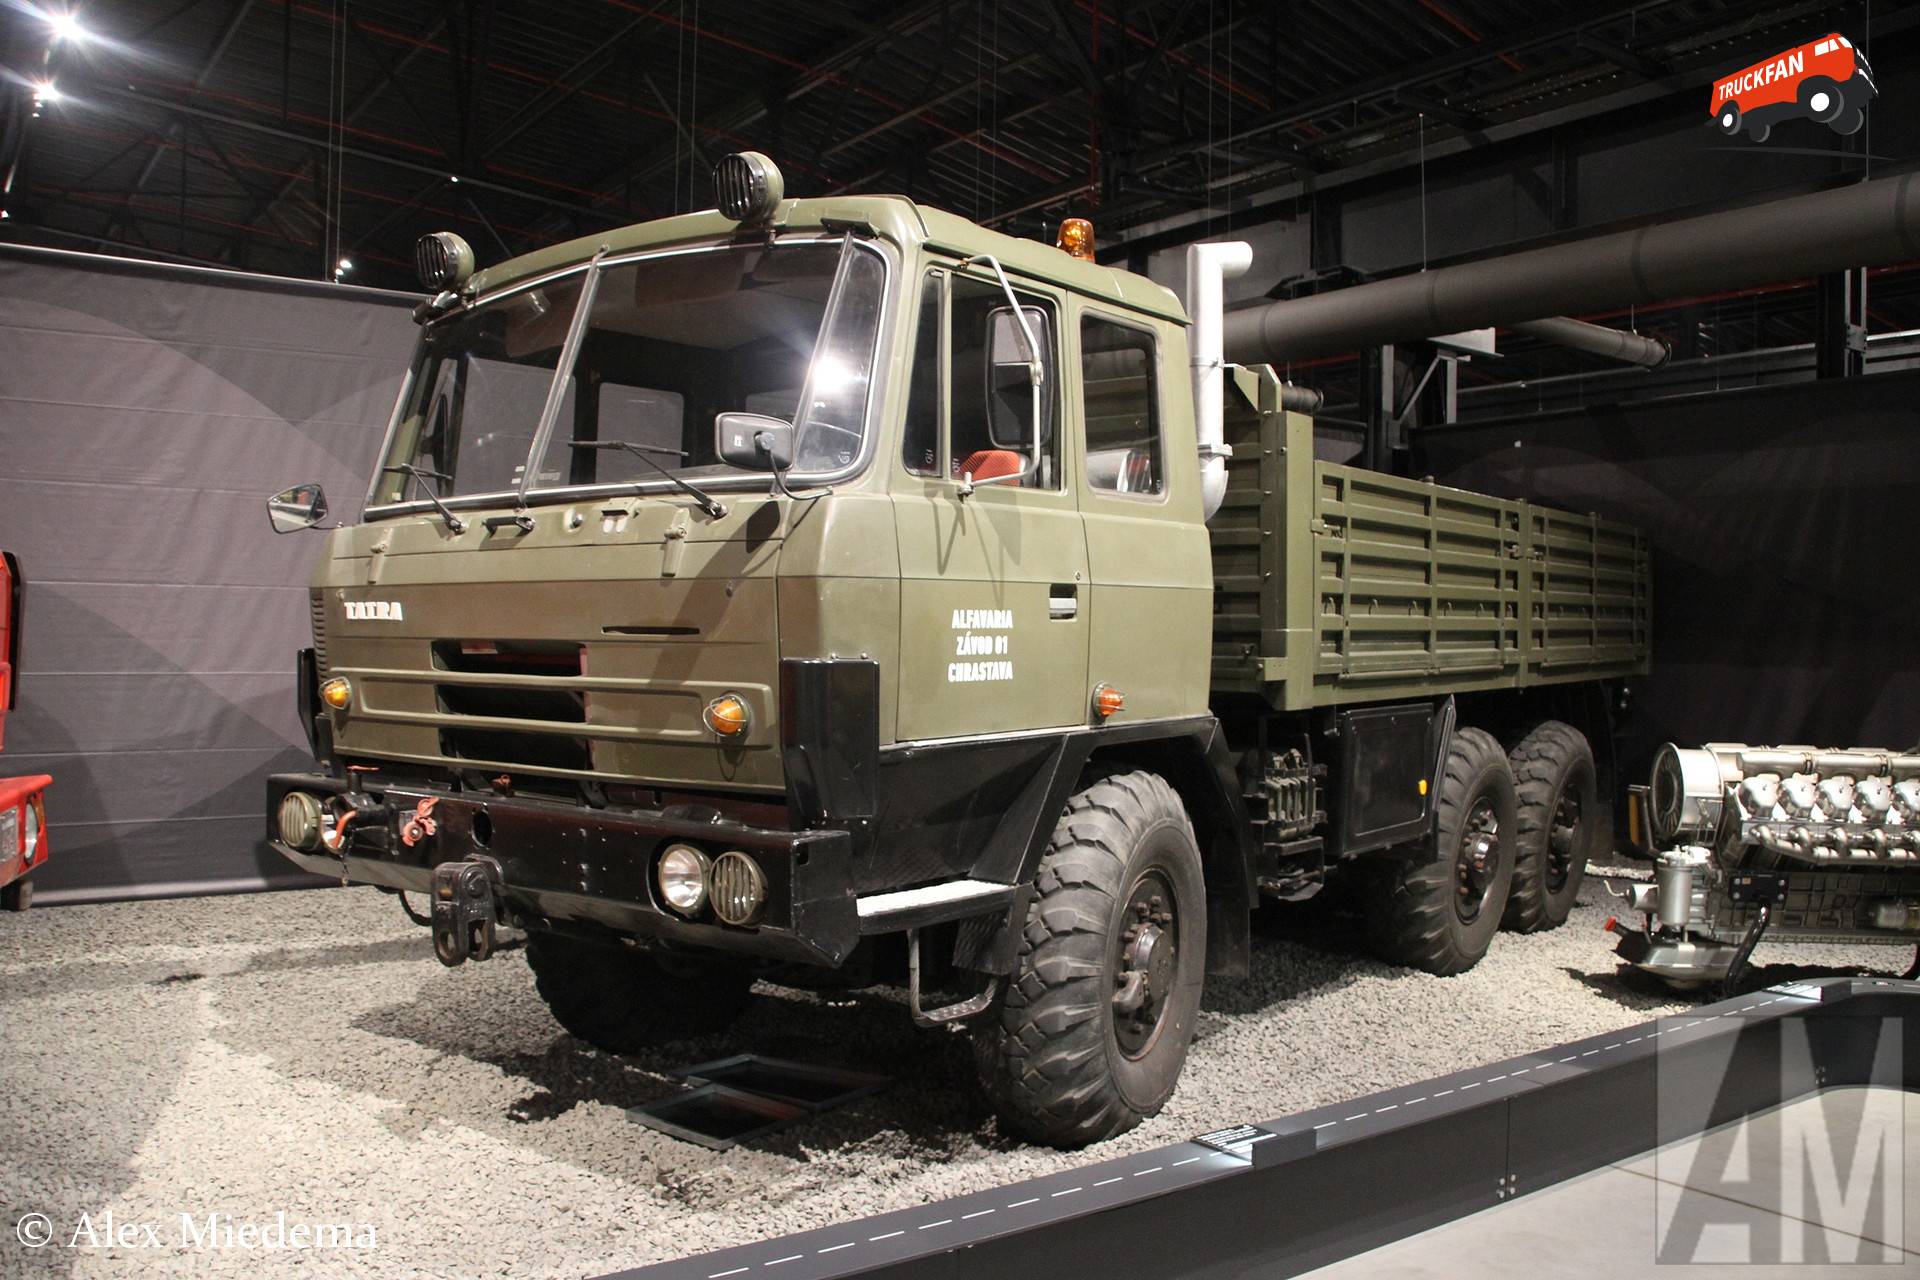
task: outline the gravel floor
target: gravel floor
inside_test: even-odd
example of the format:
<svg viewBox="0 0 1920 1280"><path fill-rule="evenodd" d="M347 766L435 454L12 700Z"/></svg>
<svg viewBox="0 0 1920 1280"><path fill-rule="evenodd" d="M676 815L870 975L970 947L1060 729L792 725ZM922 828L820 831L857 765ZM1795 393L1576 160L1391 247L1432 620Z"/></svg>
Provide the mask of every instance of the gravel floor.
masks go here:
<svg viewBox="0 0 1920 1280"><path fill-rule="evenodd" d="M1251 979L1212 982L1183 1084L1161 1117L1093 1152L1067 1155L1002 1140L975 1086L964 1036L913 1030L898 999L880 993L828 998L769 987L731 1032L624 1060L584 1048L550 1021L518 951L451 972L390 898L362 889L35 911L0 921L0 1275L248 1274L584 1276L899 1208L1392 1086L1688 1007L1660 986L1619 976L1601 925L1609 902L1592 879L1572 922L1551 934L1503 937L1474 972L1444 980L1376 964L1335 916L1299 908L1261 912ZM633 1123L622 1110L676 1089L665 1069L743 1049L888 1071L898 1079L888 1091L725 1155L678 1142ZM288 1223L370 1225L375 1248L272 1252L183 1244L181 1213L271 1225L282 1210ZM1911 956L1905 950L1762 947L1756 985L1808 968L1899 971ZM48 1215L56 1246L29 1251L6 1229L28 1211ZM158 1246L132 1230L129 1247L108 1247L107 1210L118 1227L153 1225ZM85 1213L99 1247L64 1248Z"/></svg>

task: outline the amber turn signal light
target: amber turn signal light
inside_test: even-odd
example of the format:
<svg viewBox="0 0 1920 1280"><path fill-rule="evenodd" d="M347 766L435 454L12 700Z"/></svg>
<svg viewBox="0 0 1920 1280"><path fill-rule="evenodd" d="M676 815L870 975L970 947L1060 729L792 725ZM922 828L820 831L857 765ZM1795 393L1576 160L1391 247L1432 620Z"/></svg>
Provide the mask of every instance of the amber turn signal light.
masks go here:
<svg viewBox="0 0 1920 1280"><path fill-rule="evenodd" d="M1125 702L1124 694L1116 688L1104 682L1096 686L1093 695L1093 707L1097 717L1104 720L1118 713L1123 709Z"/></svg>
<svg viewBox="0 0 1920 1280"><path fill-rule="evenodd" d="M335 676L321 683L319 690L321 700L332 710L345 710L352 700L352 689L349 681L344 677Z"/></svg>
<svg viewBox="0 0 1920 1280"><path fill-rule="evenodd" d="M1075 258L1093 262L1095 254L1094 226L1086 218L1072 217L1062 221L1055 246Z"/></svg>
<svg viewBox="0 0 1920 1280"><path fill-rule="evenodd" d="M721 696L706 706L703 716L706 726L717 735L723 738L738 738L747 732L750 721L749 707L738 695L730 693Z"/></svg>

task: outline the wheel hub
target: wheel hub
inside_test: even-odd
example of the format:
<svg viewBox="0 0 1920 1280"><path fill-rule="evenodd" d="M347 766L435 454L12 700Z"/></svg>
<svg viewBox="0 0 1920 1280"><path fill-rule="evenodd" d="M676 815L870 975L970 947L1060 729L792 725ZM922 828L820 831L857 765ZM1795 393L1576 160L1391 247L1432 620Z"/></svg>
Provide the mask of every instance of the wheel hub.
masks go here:
<svg viewBox="0 0 1920 1280"><path fill-rule="evenodd" d="M1462 923L1471 924L1478 918L1486 903L1496 873L1499 836L1498 817L1490 799L1483 797L1473 807L1463 830L1456 861L1456 911Z"/></svg>
<svg viewBox="0 0 1920 1280"><path fill-rule="evenodd" d="M1551 892L1558 893L1564 888L1572 872L1582 816L1582 806L1577 790L1570 785L1562 794L1555 808L1550 827L1545 872L1546 885Z"/></svg>
<svg viewBox="0 0 1920 1280"><path fill-rule="evenodd" d="M1112 1001L1116 1041L1125 1055L1133 1059L1145 1053L1157 1035L1177 972L1177 927L1170 888L1157 872L1149 872L1138 881L1128 899L1120 937Z"/></svg>

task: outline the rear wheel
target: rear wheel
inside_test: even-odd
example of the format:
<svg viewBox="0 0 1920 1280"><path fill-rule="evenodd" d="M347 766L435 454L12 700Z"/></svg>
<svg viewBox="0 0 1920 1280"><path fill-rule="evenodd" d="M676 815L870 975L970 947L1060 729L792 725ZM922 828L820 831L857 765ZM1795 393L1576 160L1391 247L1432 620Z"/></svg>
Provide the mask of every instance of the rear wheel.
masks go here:
<svg viewBox="0 0 1920 1280"><path fill-rule="evenodd" d="M1839 135L1848 136L1858 132L1865 124L1865 113L1860 107L1846 107L1828 126Z"/></svg>
<svg viewBox="0 0 1920 1280"><path fill-rule="evenodd" d="M30 876L24 876L0 890L0 910L15 912L25 912L29 908L32 897L32 880Z"/></svg>
<svg viewBox="0 0 1920 1280"><path fill-rule="evenodd" d="M753 978L748 972L726 963L638 951L617 945L593 943L551 933L531 933L525 949L538 992L562 1027L586 1043L613 1053L630 1053L654 1044L724 1030L742 1011L748 1001Z"/></svg>
<svg viewBox="0 0 1920 1280"><path fill-rule="evenodd" d="M1587 857L1603 816L1600 811L1592 750L1584 735L1566 723L1549 720L1534 728L1509 756L1517 794L1516 861L1504 924L1521 932L1555 928L1568 918L1584 878Z"/></svg>
<svg viewBox="0 0 1920 1280"><path fill-rule="evenodd" d="M1454 733L1441 782L1435 839L1383 861L1378 868L1367 922L1373 945L1382 958L1441 976L1469 970L1486 953L1500 924L1513 878L1517 800L1507 756L1491 734L1467 727Z"/></svg>
<svg viewBox="0 0 1920 1280"><path fill-rule="evenodd" d="M1747 131L1753 143L1765 143L1770 136L1771 126L1764 123L1752 123L1747 126Z"/></svg>
<svg viewBox="0 0 1920 1280"><path fill-rule="evenodd" d="M1206 949L1205 891L1198 850L1183 803L1163 779L1145 771L1103 777L1074 796L1059 821L1039 870L1014 971L975 1036L981 1081L1009 1134L1062 1147L1079 1147L1119 1134L1159 1111L1176 1086L1198 1014Z"/></svg>

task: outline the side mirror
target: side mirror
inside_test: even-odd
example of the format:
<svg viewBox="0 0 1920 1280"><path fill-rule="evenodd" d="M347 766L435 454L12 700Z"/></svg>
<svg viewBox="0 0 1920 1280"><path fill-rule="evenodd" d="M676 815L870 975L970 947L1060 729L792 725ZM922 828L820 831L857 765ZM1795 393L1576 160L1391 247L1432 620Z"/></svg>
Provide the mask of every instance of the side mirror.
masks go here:
<svg viewBox="0 0 1920 1280"><path fill-rule="evenodd" d="M322 485L315 482L295 486L279 493L268 499L267 505L271 523L275 533L287 533L315 527L328 517L329 509Z"/></svg>
<svg viewBox="0 0 1920 1280"><path fill-rule="evenodd" d="M724 412L715 417L716 452L723 462L742 469L758 471L784 470L792 466L794 455L794 429L791 423L771 416L744 412Z"/></svg>

